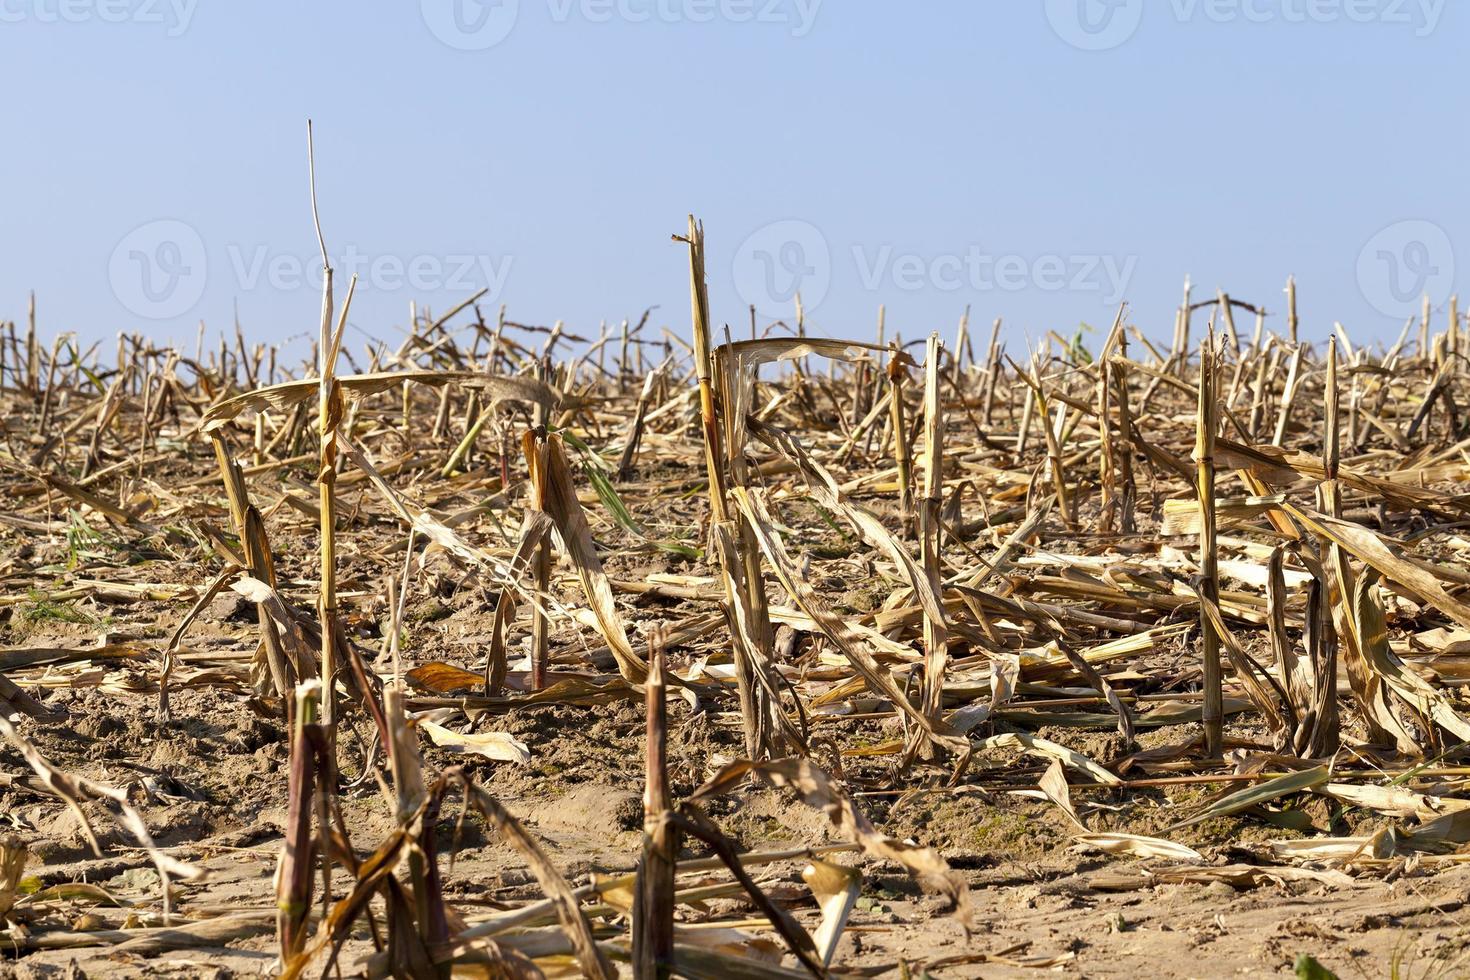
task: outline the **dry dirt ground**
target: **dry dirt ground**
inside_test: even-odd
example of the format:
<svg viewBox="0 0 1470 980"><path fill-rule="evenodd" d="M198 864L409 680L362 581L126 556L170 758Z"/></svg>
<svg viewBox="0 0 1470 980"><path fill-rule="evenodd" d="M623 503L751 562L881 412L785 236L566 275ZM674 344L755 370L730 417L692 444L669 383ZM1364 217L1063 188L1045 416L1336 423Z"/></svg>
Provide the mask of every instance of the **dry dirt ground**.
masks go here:
<svg viewBox="0 0 1470 980"><path fill-rule="evenodd" d="M55 767L124 789L162 848L208 873L175 886L174 910L186 920L254 913L258 927L199 948L141 950L118 931L159 923L158 880L148 857L95 803L84 806L104 854L91 853L78 815L39 788L17 746L0 742L0 813L7 832L30 849L19 909L39 948L6 952L0 977L263 977L277 970L273 877L286 819L288 750L282 722L253 693L250 665L260 638L255 607L226 591L186 630L170 686L170 718L159 720L159 655L196 595L224 566L208 547L160 543L64 499L28 476L15 482L18 510L0 522L0 647L66 653L7 673L58 719L18 718L17 728ZM837 972L856 976L1029 977L1048 972L1081 977L1287 977L1306 953L1343 977L1470 977L1470 872L1455 854L1387 861L1320 881L1285 875L1237 888L1222 881L1167 882L1164 862L1083 852L1065 815L1036 791L1046 765L1001 748L978 752L962 785L947 786L948 769L925 764L899 774L895 755L863 751L902 735L882 703L855 690L848 713L813 714L813 756L834 773L881 831L935 847L970 885L971 929L896 866L864 862L864 889L834 959ZM480 731L505 731L530 749L527 765L454 755L422 739L429 771L461 764L536 835L573 886L633 868L640 846L645 712L636 692L578 703L525 704L528 621L523 612L510 631L512 698L469 711ZM707 509L696 442L682 423L619 489L643 526L640 538L610 519L584 485L579 488L622 613L642 646L652 623L705 624L667 649L675 672L727 660L731 639L718 615L719 586L709 565L671 556L650 541L698 542ZM1163 836L1200 850L1207 866L1253 862L1263 841L1314 834L1369 836L1392 820L1317 797L1167 831L1230 783L1193 783L1188 760L1150 785L1109 791L1074 780L1071 799L1091 830ZM386 578L403 567L404 527L366 480L341 481L338 588L347 629L380 677L394 670L383 648ZM402 636L403 669L438 663L483 670L497 591L437 552L415 562ZM504 550L488 518L507 514L499 460L489 451L453 480L438 475L456 433L426 454L397 431L392 401L379 410L376 458L404 494L441 514L476 512L460 533ZM210 449L179 434L106 492L169 529L229 521ZM442 874L449 903L467 919L541 897L522 858L478 819L447 812L440 829ZM308 612L316 599L317 537L310 453L250 480L272 541L282 594ZM898 587L875 570L871 554L797 497L783 506L793 552L810 561L811 584L845 616L862 618ZM705 701L698 713L673 696L669 754L673 795L683 798L744 750L732 696ZM710 806L710 815L748 851L810 847L833 841L824 816L771 790L747 788ZM1188 701L1201 663L1193 611L1139 613L1181 625L1144 655L1111 662L1112 678L1134 695ZM367 725L356 713L338 730L347 828L356 854L368 855L395 826L375 780L363 776ZM1161 543L1155 519L1165 492L1140 476L1142 532L1133 541L1044 528L1033 544L1052 551L1123 556L1192 547L1192 537ZM1124 752L1109 717L1070 729L1021 703L982 732L1029 730L1113 766ZM1044 462L1037 447L1002 476L1003 493L964 505L991 523L971 543L989 554L1025 514L1026 481ZM609 676L610 661L588 624L558 618L552 626L553 680ZM759 868L756 880L810 928L820 918L794 859ZM784 663L823 683L852 676L810 632L777 638ZM686 924L736 922L768 937L743 899L720 896L679 912ZM1140 730L1141 748L1190 747L1202 732L1196 722ZM1229 728L1229 746L1271 751L1256 715ZM341 959L343 975L356 975L372 948L361 927ZM1186 445L1193 425L1185 409L1166 419L1173 445ZM964 463L979 485L997 474L978 449ZM564 565L554 587L570 607L582 605ZM682 577L665 589L630 588L666 572ZM895 528L892 499L864 498ZM1041 641L1015 627L1011 648ZM772 607L792 601L772 583ZM419 708L437 702L420 688ZM1260 630L1245 641L1260 653Z"/></svg>
<svg viewBox="0 0 1470 980"><path fill-rule="evenodd" d="M1470 976L1470 867L1434 872L1404 868L1345 887L1285 882L1238 890L1223 882L1149 885L1141 863L1069 850L1067 826L1048 804L1001 794L936 790L894 804L893 796L866 797L865 808L882 829L934 843L971 884L975 906L973 935L896 868L873 867L835 963L856 974L898 976L900 961L936 977L1030 977L1046 971L1086 977L1290 976L1298 954L1311 953L1343 977L1387 977L1397 957L1407 977ZM273 873L284 821L285 749L277 724L255 717L239 698L208 691L182 691L175 697L173 722L156 723L154 697L93 689L57 693L73 720L63 727L25 726L39 748L64 768L126 787L162 846L209 871L203 882L181 886L177 901L181 911L271 909ZM587 708L552 706L515 710L498 723L534 747L531 767L471 763L475 774L544 841L553 859L575 885L594 874L631 870L640 843L642 710L630 702ZM84 882L101 887L122 909L87 899L55 903L53 925L102 930L125 923L128 903L156 896L156 877L146 856L120 833L102 833L107 857L91 858L74 815L56 803L13 788L3 797L6 819L34 843L30 875L38 887ZM274 933L267 930L224 946L139 956L113 947L44 950L7 961L0 975L21 977L268 976L275 970ZM539 895L517 855L472 821L443 833L454 864L446 877L451 900L488 907ZM714 815L747 848L783 848L827 841L824 818L768 791L753 791ZM738 752L737 734L675 708L675 790L689 791L714 758ZM375 789L351 793L345 807L356 839L366 848L391 826ZM761 878L811 927L818 917L799 880L799 862L771 866ZM1244 827L1221 821L1177 836L1223 862ZM1097 800L1102 806L1123 806L1100 826L1148 825L1150 802ZM709 914L750 913L743 901L710 901ZM24 762L8 747L0 755L7 771L22 772ZM430 763L459 762L429 747Z"/></svg>

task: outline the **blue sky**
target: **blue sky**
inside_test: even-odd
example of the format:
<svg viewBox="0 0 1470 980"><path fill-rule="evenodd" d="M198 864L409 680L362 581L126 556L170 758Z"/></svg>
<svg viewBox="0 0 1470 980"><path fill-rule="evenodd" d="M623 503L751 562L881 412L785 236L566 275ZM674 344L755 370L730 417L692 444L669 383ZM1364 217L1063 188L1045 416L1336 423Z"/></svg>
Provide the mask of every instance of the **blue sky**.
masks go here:
<svg viewBox="0 0 1470 980"><path fill-rule="evenodd" d="M886 303L890 335L949 334L967 304L981 332L1002 315L1010 340L1107 324L1120 297L1146 332L1167 337L1186 273L1204 296L1218 288L1281 313L1286 275L1298 276L1304 336L1320 338L1340 319L1355 338L1393 338L1425 288L1440 307L1470 269L1464 62L1470 12L1440 0L948 0L908 4L834 0L431 0L385 4L195 0L0 0L0 77L6 89L6 152L0 155L0 317L23 321L27 291L37 290L42 329L104 339L123 329L192 343L198 321L228 330L236 302L249 338L280 339L314 332L319 300L306 181L305 119L315 119L321 221L336 266L361 272L352 343L399 336L411 299L441 311L485 285L517 321L566 324L582 334L658 305L652 321L688 334L685 251L669 241L691 210L705 220L713 313L743 331L753 302L764 321L789 314L799 285L813 333L871 337L879 303Z"/></svg>

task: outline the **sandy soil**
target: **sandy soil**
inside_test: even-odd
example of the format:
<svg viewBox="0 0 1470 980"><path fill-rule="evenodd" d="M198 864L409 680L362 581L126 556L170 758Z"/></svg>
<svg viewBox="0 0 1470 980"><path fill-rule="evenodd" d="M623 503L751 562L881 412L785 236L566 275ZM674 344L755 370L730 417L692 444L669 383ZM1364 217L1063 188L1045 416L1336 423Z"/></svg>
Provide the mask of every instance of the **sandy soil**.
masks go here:
<svg viewBox="0 0 1470 980"><path fill-rule="evenodd" d="M1070 850L1066 825L1049 805L1004 794L936 789L898 802L888 795L865 798L865 808L887 831L936 843L973 888L975 931L969 938L938 898L922 895L900 869L870 866L861 901L836 958L839 969L896 976L899 961L937 977L1028 976L1047 970L1088 977L1289 976L1297 955L1309 952L1342 976L1387 977L1394 956L1404 959L1415 977L1468 975L1470 867L1432 873L1405 867L1343 887L1290 883L1238 890L1225 883L1150 885L1145 863ZM209 871L206 880L181 886L177 905L186 914L220 908L271 911L273 871L284 821L284 746L276 725L253 715L239 698L208 690L178 692L171 724L153 721L154 698L90 690L58 692L74 721L65 727L26 724L27 733L57 764L128 789L160 843ZM551 706L514 711L502 725L534 747L530 767L469 763L476 775L545 842L556 863L575 884L593 874L632 870L640 839L641 711L629 701L591 708ZM107 857L91 858L74 815L55 802L12 786L3 799L8 822L34 843L30 875L40 887L87 881L122 903L155 896L157 880L145 855L98 818ZM180 976L221 977L271 975L275 940L267 925L259 935L216 947L139 957L109 946L35 952L6 964L1 975L21 977ZM450 898L491 905L537 894L517 855L472 820L456 835L446 826ZM768 791L752 791L715 812L725 829L750 848L815 844L829 839L822 817ZM737 752L736 733L675 708L675 790L688 791L719 755ZM367 849L390 828L385 808L373 787L349 793L344 805L359 849ZM769 867L761 878L810 926L818 920L794 861ZM56 903L56 918L94 929L121 926L129 912L84 901ZM1178 836L1223 863L1242 827L1203 827ZM1160 819L1146 801L1111 801L1099 793L1098 804L1123 807L1098 826L1129 826ZM745 903L725 898L710 903L710 915L740 912ZM8 771L22 771L22 760L8 747L0 755ZM428 747L430 763L460 762Z"/></svg>

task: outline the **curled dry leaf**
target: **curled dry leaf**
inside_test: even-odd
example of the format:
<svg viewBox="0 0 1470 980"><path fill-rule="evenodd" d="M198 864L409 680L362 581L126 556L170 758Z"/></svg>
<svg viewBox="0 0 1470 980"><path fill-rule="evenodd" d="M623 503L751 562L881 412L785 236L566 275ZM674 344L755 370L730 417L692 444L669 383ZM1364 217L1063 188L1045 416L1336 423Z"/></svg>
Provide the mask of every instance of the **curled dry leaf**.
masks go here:
<svg viewBox="0 0 1470 980"><path fill-rule="evenodd" d="M802 876L816 899L822 915L821 922L813 938L823 965L830 967L839 939L860 894L862 877L855 869L821 860L814 860L803 869Z"/></svg>
<svg viewBox="0 0 1470 980"><path fill-rule="evenodd" d="M1086 775L1098 784L1110 786L1120 785L1123 780L1087 756L1052 741L1023 733L1015 732L996 735L975 742L976 748L1018 748L1029 754L1059 761L1064 765Z"/></svg>
<svg viewBox="0 0 1470 980"><path fill-rule="evenodd" d="M1122 833L1082 833L1072 837L1078 844L1112 854L1124 854L1132 857L1201 862L1205 860L1203 855L1188 846L1160 838Z"/></svg>
<svg viewBox="0 0 1470 980"><path fill-rule="evenodd" d="M530 763L531 755L529 747L506 732L458 733L427 720L419 720L416 725L426 733L434 744L450 752L479 755L494 761L512 762L523 765Z"/></svg>
<svg viewBox="0 0 1470 980"><path fill-rule="evenodd" d="M1062 764L1059 759L1053 759L1039 782L1040 789L1063 813L1076 827L1083 831L1087 830L1085 823L1075 809L1072 803Z"/></svg>
<svg viewBox="0 0 1470 980"><path fill-rule="evenodd" d="M450 664L439 662L430 662L418 666L406 672L404 676L411 686L418 690L439 694L449 694L480 689L484 683L483 675Z"/></svg>

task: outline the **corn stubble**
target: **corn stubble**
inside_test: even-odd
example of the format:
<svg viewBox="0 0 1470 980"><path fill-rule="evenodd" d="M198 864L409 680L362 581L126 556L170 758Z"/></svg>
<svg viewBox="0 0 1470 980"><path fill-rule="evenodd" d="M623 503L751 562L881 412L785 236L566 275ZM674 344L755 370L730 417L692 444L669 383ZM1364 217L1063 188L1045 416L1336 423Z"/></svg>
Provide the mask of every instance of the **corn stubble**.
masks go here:
<svg viewBox="0 0 1470 980"><path fill-rule="evenodd" d="M24 733L61 718L3 674L1 731L32 768L31 786L72 806L100 854L84 803L101 800L155 862L162 919L125 940L155 949L275 929L282 976L330 975L350 947L368 976L826 976L863 884L847 853L903 867L971 926L969 883L935 848L885 835L855 793L1035 790L1062 810L1081 847L1148 862L1149 881L1330 879L1409 857L1429 865L1469 840L1458 760L1470 731L1457 683L1470 675L1470 577L1462 569L1470 433L1458 414L1460 317L1385 351L1354 345L1340 325L1324 351L1299 342L1294 280L1282 337L1267 310L1220 293L1176 310L1172 347L1160 351L1120 308L1097 354L1052 334L1019 365L1006 355L998 320L978 361L964 313L952 352L934 334L918 345L810 338L799 304L792 327L716 344L708 303L703 227L692 218L677 240L687 251L693 345L622 324L593 339L480 315L478 294L437 319L416 310L402 346L368 348L368 370L339 371L352 286L338 310L328 264L313 371L284 377L273 349L237 344L191 358L120 336L115 368L28 334L3 336L7 391L50 430L0 458L21 529L44 534L58 511L154 553L210 555L210 584L143 583L124 566L56 596L170 599L183 617L164 644L0 651L8 675L117 660L150 670L160 718L171 718L170 690L213 684L233 690L288 731L287 819L277 861L274 914L181 912L169 884L199 871L159 850L120 790L58 770ZM562 703L588 712L617 699L644 705L643 845L634 870L575 885L490 788L495 765L521 764L537 750L486 723L521 706ZM1272 819L1313 794L1378 810L1402 822L1373 841L1282 842L1250 865L1219 865L1167 835L1207 819L1243 814ZM488 641L462 663L431 661L404 671L405 604L433 558L495 601ZM454 870L439 829L472 811L520 856L543 898L487 909L445 897ZM712 816L714 801L759 790L784 794L826 816L833 842L773 852L743 851ZM1156 835L1092 832L1075 796L1191 782L1220 789L1204 806L1158 819ZM345 623L372 589L341 590L341 551L372 520L408 539L377 556L388 635L372 650ZM229 671L188 650L187 631L211 599L231 589L256 607L257 646ZM670 730L688 722L687 705L740 733L744 758L706 767L700 787L680 799L670 772ZM141 471L173 456L212 463L221 493L203 476L138 504ZM283 513L316 527L316 579L284 576ZM823 586L824 568L861 561L883 594L861 610ZM1047 725L1119 732L1119 754L1097 759L1034 733ZM354 841L344 799L375 792L392 821L386 837ZM736 894L757 914L710 939L702 897ZM14 920L25 843L8 837L0 848L0 904ZM812 900L804 908L773 897L762 868L795 861ZM23 931L2 940L13 950L92 944L85 934ZM686 564L690 573L619 579L628 553ZM673 526L661 508L690 492L706 501L701 526ZM843 740L853 716L891 722L892 738L859 746ZM1137 751L1137 733L1170 725L1180 735L1168 751ZM419 735L444 752L479 761L435 768ZM1010 753L1021 761L978 767L979 753ZM473 314L470 342L447 323ZM1237 331L1237 313L1255 315L1253 336ZM458 511L424 501L473 500Z"/></svg>

